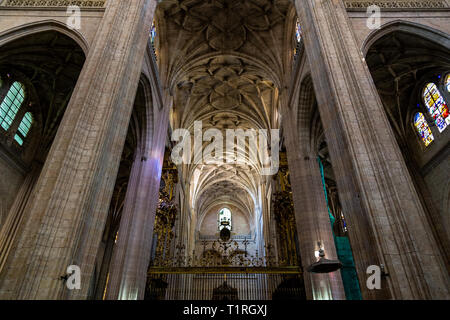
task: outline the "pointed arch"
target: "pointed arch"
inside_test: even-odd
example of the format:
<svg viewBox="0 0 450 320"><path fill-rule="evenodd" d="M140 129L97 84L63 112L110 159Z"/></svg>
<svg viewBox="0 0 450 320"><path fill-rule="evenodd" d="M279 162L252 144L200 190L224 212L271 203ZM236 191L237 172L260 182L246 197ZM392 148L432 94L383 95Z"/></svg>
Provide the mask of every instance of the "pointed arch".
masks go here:
<svg viewBox="0 0 450 320"><path fill-rule="evenodd" d="M299 134L300 144L301 148L305 148L304 152L308 153L315 150L314 133L315 132L314 121L315 113L319 111L315 108L316 104L316 97L313 85L313 81L311 75L307 74L302 80L300 86L298 101L297 112L297 121L296 123Z"/></svg>
<svg viewBox="0 0 450 320"><path fill-rule="evenodd" d="M361 51L365 57L372 45L385 36L391 33L400 31L411 34L435 43L440 45L450 50L450 36L443 32L433 28L417 23L401 20L397 20L389 22L383 25L379 29L375 30L367 36L363 43Z"/></svg>
<svg viewBox="0 0 450 320"><path fill-rule="evenodd" d="M15 81L11 86L8 91L5 97L0 105L0 126L6 131L9 129L13 122L22 105L25 100L25 86L21 82Z"/></svg>
<svg viewBox="0 0 450 320"><path fill-rule="evenodd" d="M56 31L63 34L67 36L77 43L83 51L86 57L89 50L89 45L87 41L83 35L78 31L69 29L66 24L56 20L50 19L47 20L25 24L19 26L2 32L0 32L0 47L1 47L12 41L31 35L47 31Z"/></svg>

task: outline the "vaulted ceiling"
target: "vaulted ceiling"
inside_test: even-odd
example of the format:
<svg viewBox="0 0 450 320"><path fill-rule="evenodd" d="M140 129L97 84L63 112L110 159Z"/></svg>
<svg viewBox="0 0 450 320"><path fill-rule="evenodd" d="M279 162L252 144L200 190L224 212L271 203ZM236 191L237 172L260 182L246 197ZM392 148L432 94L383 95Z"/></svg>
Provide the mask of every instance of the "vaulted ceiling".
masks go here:
<svg viewBox="0 0 450 320"><path fill-rule="evenodd" d="M214 128L221 130L225 136L225 129L266 129L279 128L280 120L278 114L281 92L290 78L295 44L294 33L296 17L294 8L290 0L164 0L159 4L156 14L156 23L158 35L156 48L161 80L174 97L174 104L171 119L172 129L183 128L193 131L194 121L202 121L203 129ZM212 205L231 203L250 215L254 213L258 195L258 188L263 180L258 163L247 162L236 164L193 164L184 166L182 170L185 184L190 183L190 206L200 217Z"/></svg>

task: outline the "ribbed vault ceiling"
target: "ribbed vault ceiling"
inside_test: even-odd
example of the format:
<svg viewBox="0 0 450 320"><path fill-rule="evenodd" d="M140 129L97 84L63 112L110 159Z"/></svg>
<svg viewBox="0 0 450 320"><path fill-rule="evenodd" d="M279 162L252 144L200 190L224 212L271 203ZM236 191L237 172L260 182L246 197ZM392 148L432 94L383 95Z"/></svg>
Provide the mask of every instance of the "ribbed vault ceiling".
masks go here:
<svg viewBox="0 0 450 320"><path fill-rule="evenodd" d="M156 17L156 25L158 30L157 51L161 78L174 97L174 103L171 122L173 129L182 128L188 129L193 132L194 121L202 121L203 130L214 128L221 130L225 138L225 129L266 129L279 128L279 120L277 112L280 102L280 91L289 77L292 66L294 42L295 10L289 0L213 0L209 1L197 0L174 1L164 0L158 6ZM196 164L186 165L182 168L183 182L190 187L190 204L196 214L201 216L213 205L230 203L240 208L251 217L257 205L258 187L264 177L260 175L260 164L247 161L237 164Z"/></svg>

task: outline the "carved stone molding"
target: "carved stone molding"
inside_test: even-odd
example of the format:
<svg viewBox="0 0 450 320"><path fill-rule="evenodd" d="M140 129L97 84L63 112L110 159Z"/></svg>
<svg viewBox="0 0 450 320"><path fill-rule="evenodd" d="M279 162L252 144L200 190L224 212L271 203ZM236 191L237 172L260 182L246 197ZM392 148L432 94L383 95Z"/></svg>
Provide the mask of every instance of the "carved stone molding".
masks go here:
<svg viewBox="0 0 450 320"><path fill-rule="evenodd" d="M345 7L348 9L364 9L372 5L376 5L382 8L387 8L392 9L399 8L406 9L404 8L419 9L442 8L449 8L447 1L441 0L436 0L432 1L428 0L416 1L378 1L364 0L362 1L344 1Z"/></svg>
<svg viewBox="0 0 450 320"><path fill-rule="evenodd" d="M105 6L106 0L5 0L0 2L0 6L5 7L61 7L76 6L90 8L104 8Z"/></svg>

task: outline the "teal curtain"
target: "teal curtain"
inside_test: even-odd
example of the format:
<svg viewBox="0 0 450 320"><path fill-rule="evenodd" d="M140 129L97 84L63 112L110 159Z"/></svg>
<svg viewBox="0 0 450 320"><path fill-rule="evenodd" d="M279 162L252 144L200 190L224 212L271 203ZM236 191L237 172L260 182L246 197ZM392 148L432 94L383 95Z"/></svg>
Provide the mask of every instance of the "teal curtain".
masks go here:
<svg viewBox="0 0 450 320"><path fill-rule="evenodd" d="M322 162L318 156L323 188L327 205L328 211L338 258L341 262L343 266L341 269L341 275L347 300L362 300L362 297L358 280L355 266L352 252L350 244L348 237L343 237L335 236L333 229L333 227L335 220L334 216L332 215L329 207L325 181L324 175L324 171Z"/></svg>

